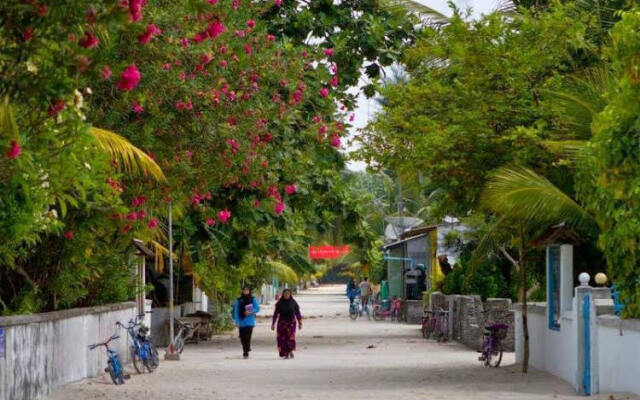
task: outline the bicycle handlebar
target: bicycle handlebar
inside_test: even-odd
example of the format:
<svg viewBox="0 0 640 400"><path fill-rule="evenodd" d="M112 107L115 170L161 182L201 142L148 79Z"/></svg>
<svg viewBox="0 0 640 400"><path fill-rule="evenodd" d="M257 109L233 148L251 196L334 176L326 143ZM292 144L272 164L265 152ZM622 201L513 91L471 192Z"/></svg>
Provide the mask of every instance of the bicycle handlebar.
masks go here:
<svg viewBox="0 0 640 400"><path fill-rule="evenodd" d="M107 346L110 341L119 339L120 337L119 335L115 334L109 338L109 339L104 342L93 344L92 344L88 346L90 350L93 350L98 347L103 346Z"/></svg>

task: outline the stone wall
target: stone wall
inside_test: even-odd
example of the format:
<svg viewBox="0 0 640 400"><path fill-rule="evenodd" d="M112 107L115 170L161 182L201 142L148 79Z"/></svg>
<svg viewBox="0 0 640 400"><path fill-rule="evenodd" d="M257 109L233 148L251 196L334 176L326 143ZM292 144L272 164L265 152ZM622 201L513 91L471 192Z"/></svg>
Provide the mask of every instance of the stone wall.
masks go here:
<svg viewBox="0 0 640 400"><path fill-rule="evenodd" d="M450 338L477 350L482 350L484 327L493 322L501 322L507 324L509 328L506 339L502 343L506 351L514 351L514 314L510 299L488 299L483 303L479 296L445 295L439 292L435 292L430 295L429 303L432 310L441 310L449 311L450 318L449 322Z"/></svg>
<svg viewBox="0 0 640 400"><path fill-rule="evenodd" d="M107 362L104 348L98 348L92 351L87 348L91 344L104 341L116 332L120 333L120 339L113 342L113 348L117 349L124 364L129 362L129 339L125 330L117 330L115 325L116 321L126 322L136 314L136 305L133 301L97 307L83 308L24 316L0 317L0 328L4 329L5 347L0 349L0 400L29 400L41 398L64 384L103 374Z"/></svg>

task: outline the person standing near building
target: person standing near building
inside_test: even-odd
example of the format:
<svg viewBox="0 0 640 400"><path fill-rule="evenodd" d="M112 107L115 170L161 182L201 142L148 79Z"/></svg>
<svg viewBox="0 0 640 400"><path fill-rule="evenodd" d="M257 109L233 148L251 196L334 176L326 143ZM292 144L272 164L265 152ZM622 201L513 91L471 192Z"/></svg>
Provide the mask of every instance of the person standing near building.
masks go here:
<svg viewBox="0 0 640 400"><path fill-rule="evenodd" d="M359 285L360 293L360 297L363 310L365 311L368 317L370 317L368 306L369 299L371 294L372 294L372 290L371 285L367 277L363 277Z"/></svg>
<svg viewBox="0 0 640 400"><path fill-rule="evenodd" d="M302 329L302 318L298 304L293 298L289 289L284 289L281 298L276 304L272 321L271 329L277 331L277 345L280 357L284 359L290 359L294 358L293 350L296 351L296 321L299 329Z"/></svg>
<svg viewBox="0 0 640 400"><path fill-rule="evenodd" d="M249 357L249 353L251 350L251 343L252 331L256 324L255 317L259 310L259 305L256 299L252 296L250 287L244 286L241 295L235 302L233 308L233 318L239 330L239 335L243 350L243 356L245 359Z"/></svg>

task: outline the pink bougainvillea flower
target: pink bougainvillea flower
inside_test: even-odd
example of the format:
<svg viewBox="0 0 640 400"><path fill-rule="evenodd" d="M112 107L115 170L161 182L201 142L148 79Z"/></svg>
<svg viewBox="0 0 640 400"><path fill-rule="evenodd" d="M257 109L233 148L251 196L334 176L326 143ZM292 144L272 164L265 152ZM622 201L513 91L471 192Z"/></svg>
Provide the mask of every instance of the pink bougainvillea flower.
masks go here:
<svg viewBox="0 0 640 400"><path fill-rule="evenodd" d="M145 33L142 34L138 37L139 43L144 44L149 43L154 36L162 34L162 32L157 26L153 24L148 24Z"/></svg>
<svg viewBox="0 0 640 400"><path fill-rule="evenodd" d="M321 117L319 115L315 115L312 117L312 121L315 123L320 123L321 121Z"/></svg>
<svg viewBox="0 0 640 400"><path fill-rule="evenodd" d="M33 27L27 27L24 32L23 35L23 41L26 42L27 42L33 39L34 34L34 30Z"/></svg>
<svg viewBox="0 0 640 400"><path fill-rule="evenodd" d="M237 141L233 139L227 139L226 142L228 146L230 146L231 149L233 154L235 154L237 153L239 149L239 145Z"/></svg>
<svg viewBox="0 0 640 400"><path fill-rule="evenodd" d="M246 36L246 32L243 30L236 30L235 33L236 36L240 38L242 38Z"/></svg>
<svg viewBox="0 0 640 400"><path fill-rule="evenodd" d="M226 30L225 26L219 21L215 21L207 26L206 31L209 37L213 39L217 38L219 36L225 32Z"/></svg>
<svg viewBox="0 0 640 400"><path fill-rule="evenodd" d="M223 59L219 63L222 68L223 68L227 67L228 63L227 60Z"/></svg>
<svg viewBox="0 0 640 400"><path fill-rule="evenodd" d="M247 27L250 28L254 28L256 24L255 20L251 19L250 18L247 22Z"/></svg>
<svg viewBox="0 0 640 400"><path fill-rule="evenodd" d="M169 63L164 63L162 67L164 71L165 70L170 70L171 66L171 64Z"/></svg>
<svg viewBox="0 0 640 400"><path fill-rule="evenodd" d="M189 39L185 38L181 38L179 42L180 42L180 44L184 47L188 47L189 45Z"/></svg>
<svg viewBox="0 0 640 400"><path fill-rule="evenodd" d="M143 113L144 109L142 105L137 101L135 101L133 102L133 106L132 108L135 113L139 114Z"/></svg>
<svg viewBox="0 0 640 400"><path fill-rule="evenodd" d="M69 240L73 239L74 235L73 231L71 230L66 230L63 235L65 238L65 239Z"/></svg>
<svg viewBox="0 0 640 400"><path fill-rule="evenodd" d="M112 74L112 72L109 66L103 66L100 71L101 76L102 80L107 80L111 78Z"/></svg>
<svg viewBox="0 0 640 400"><path fill-rule="evenodd" d="M10 143L10 147L6 153L6 157L10 159L16 159L21 153L21 148L17 140L16 139L12 139Z"/></svg>
<svg viewBox="0 0 640 400"><path fill-rule="evenodd" d="M244 45L245 53L249 55L250 54L252 53L252 48L250 44L247 43Z"/></svg>
<svg viewBox="0 0 640 400"><path fill-rule="evenodd" d="M260 201L256 199L255 201L254 199L253 206L255 208L261 207L259 206L261 205Z"/></svg>
<svg viewBox="0 0 640 400"><path fill-rule="evenodd" d="M146 203L147 199L145 196L139 196L133 198L131 203L133 207L138 207Z"/></svg>
<svg viewBox="0 0 640 400"><path fill-rule="evenodd" d="M329 92L330 91L326 88L321 88L319 94L320 92L321 97L326 98L328 96Z"/></svg>
<svg viewBox="0 0 640 400"><path fill-rule="evenodd" d="M331 80L330 83L331 86L333 87L337 87L339 83L337 75L334 75Z"/></svg>
<svg viewBox="0 0 640 400"><path fill-rule="evenodd" d="M218 0L207 0L208 3L213 5L217 4Z"/></svg>
<svg viewBox="0 0 640 400"><path fill-rule="evenodd" d="M331 140L331 145L336 148L340 146L341 142L340 137L338 136L333 136Z"/></svg>
<svg viewBox="0 0 640 400"><path fill-rule="evenodd" d="M231 217L231 211L227 210L222 210L218 212L218 219L221 221L219 222L226 223Z"/></svg>
<svg viewBox="0 0 640 400"><path fill-rule="evenodd" d="M233 0L232 3L232 7L234 10L238 9L240 4L240 0Z"/></svg>
<svg viewBox="0 0 640 400"><path fill-rule="evenodd" d="M197 44L201 43L203 41L208 38L208 35L205 30L205 32L201 32L196 34L193 39L194 43Z"/></svg>
<svg viewBox="0 0 640 400"><path fill-rule="evenodd" d="M42 17L47 15L48 14L48 10L45 3L39 3L38 5L37 3L36 10L37 14Z"/></svg>
<svg viewBox="0 0 640 400"><path fill-rule="evenodd" d="M186 156L191 159L193 157L194 153L193 151L189 150L186 151Z"/></svg>
<svg viewBox="0 0 640 400"><path fill-rule="evenodd" d="M130 20L134 22L139 21L142 17L142 8L147 2L147 0L130 0L122 2L128 7L128 12Z"/></svg>
<svg viewBox="0 0 640 400"><path fill-rule="evenodd" d="M120 79L117 84L117 87L121 90L126 91L130 91L134 89L138 85L141 75L136 65L132 64L125 68L125 69L121 74Z"/></svg>
<svg viewBox="0 0 640 400"><path fill-rule="evenodd" d="M325 48L324 50L324 54L328 57L329 57L333 56L334 52L335 51L331 48Z"/></svg>
<svg viewBox="0 0 640 400"><path fill-rule="evenodd" d="M141 220L147 217L145 216L147 215L145 210L139 210L137 214L137 218Z"/></svg>
<svg viewBox="0 0 640 400"><path fill-rule="evenodd" d="M83 37L78 41L78 43L81 47L88 48L92 48L96 47L99 43L99 39L92 33L88 31L85 31L85 33Z"/></svg>
<svg viewBox="0 0 640 400"><path fill-rule="evenodd" d="M349 121L352 122L353 122L355 118L355 114L353 112L349 117Z"/></svg>
<svg viewBox="0 0 640 400"><path fill-rule="evenodd" d="M129 232L133 227L132 224L128 223L122 228L122 232L125 233Z"/></svg>
<svg viewBox="0 0 640 400"><path fill-rule="evenodd" d="M296 193L297 191L297 184L293 183L295 184L288 185L285 187L285 191L287 195L292 195Z"/></svg>
<svg viewBox="0 0 640 400"><path fill-rule="evenodd" d="M138 219L138 214L136 212L132 212L128 214L126 218L129 220L134 221Z"/></svg>
<svg viewBox="0 0 640 400"><path fill-rule="evenodd" d="M267 38L268 41L275 41L276 37L275 36L271 34L267 34L266 38Z"/></svg>
<svg viewBox="0 0 640 400"><path fill-rule="evenodd" d="M48 114L52 117L56 115L66 107L66 105L64 101L60 99L56 99L51 102L51 103L48 109Z"/></svg>
<svg viewBox="0 0 640 400"><path fill-rule="evenodd" d="M325 134L326 133L328 129L327 125L323 124L318 128L318 134L321 135Z"/></svg>
<svg viewBox="0 0 640 400"><path fill-rule="evenodd" d="M215 219L211 218L207 218L206 220L206 224L209 226L214 226L216 223Z"/></svg>
<svg viewBox="0 0 640 400"><path fill-rule="evenodd" d="M276 214L282 214L284 211L286 207L285 203L281 202L278 202L275 206L275 210Z"/></svg>
<svg viewBox="0 0 640 400"><path fill-rule="evenodd" d="M282 0L275 0L275 4L278 8L279 7L282 5Z"/></svg>
<svg viewBox="0 0 640 400"><path fill-rule="evenodd" d="M330 69L333 74L337 74L338 70L338 68L337 63L336 65L335 63L331 65Z"/></svg>
<svg viewBox="0 0 640 400"><path fill-rule="evenodd" d="M153 218L149 221L148 226L149 228L153 229L157 227L158 225L158 220L155 218Z"/></svg>

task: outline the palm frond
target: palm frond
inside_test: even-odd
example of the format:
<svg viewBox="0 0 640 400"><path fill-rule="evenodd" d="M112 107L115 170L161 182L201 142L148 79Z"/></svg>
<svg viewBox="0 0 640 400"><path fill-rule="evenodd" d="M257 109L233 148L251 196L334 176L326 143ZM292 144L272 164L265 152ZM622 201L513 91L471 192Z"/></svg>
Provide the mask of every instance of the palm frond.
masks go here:
<svg viewBox="0 0 640 400"><path fill-rule="evenodd" d="M288 265L280 261L268 261L267 264L282 283L296 284L300 281L297 273Z"/></svg>
<svg viewBox="0 0 640 400"><path fill-rule="evenodd" d="M584 150L588 142L584 140L547 140L542 142L542 144L547 150L556 155L568 159L572 163L573 163L586 153L582 150Z"/></svg>
<svg viewBox="0 0 640 400"><path fill-rule="evenodd" d="M408 11L420 15L418 16L426 17L432 23L437 24L441 24L449 22L449 17L438 11L421 3L420 1L416 0L382 0L383 3L392 6L400 6L404 8Z"/></svg>
<svg viewBox="0 0 640 400"><path fill-rule="evenodd" d="M486 185L481 198L481 203L486 207L496 213L524 223L528 225L550 225L562 222L575 226L584 226L593 222L592 219L582 207L548 180L529 169L521 168L504 167L499 169Z"/></svg>
<svg viewBox="0 0 640 400"><path fill-rule="evenodd" d="M13 115L13 112L9 103L9 99L7 95L4 99L0 105L0 134L4 135L8 135L12 139L18 138L18 129L17 124Z"/></svg>
<svg viewBox="0 0 640 400"><path fill-rule="evenodd" d="M603 68L594 68L586 71L580 76L570 76L565 79L560 90L548 90L542 91L542 93L559 114L564 116L566 125L574 136L584 139L588 139L591 135L591 125L595 116L603 110L606 104L603 95L610 80L610 74Z"/></svg>
<svg viewBox="0 0 640 400"><path fill-rule="evenodd" d="M140 172L150 175L159 181L166 182L166 178L157 163L143 151L135 146L126 139L114 132L108 130L92 127L90 131L100 147L109 152L114 158L119 159L124 170L128 173L135 173Z"/></svg>

